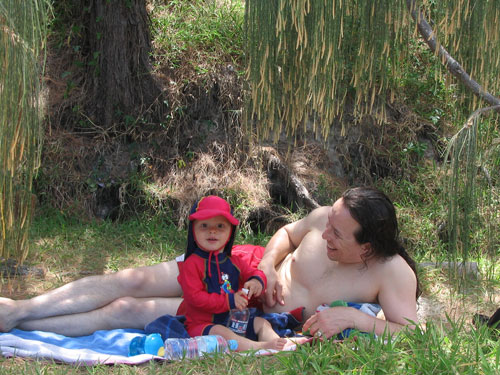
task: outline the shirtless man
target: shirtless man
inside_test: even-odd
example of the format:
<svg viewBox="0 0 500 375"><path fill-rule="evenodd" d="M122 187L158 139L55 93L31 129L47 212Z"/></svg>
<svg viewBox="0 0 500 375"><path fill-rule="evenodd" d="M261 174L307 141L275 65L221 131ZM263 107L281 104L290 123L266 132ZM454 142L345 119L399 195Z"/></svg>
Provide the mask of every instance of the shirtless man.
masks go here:
<svg viewBox="0 0 500 375"><path fill-rule="evenodd" d="M303 305L307 320L303 328L319 336L330 337L349 327L380 334L387 330L395 332L417 320L416 311L417 280L414 263L397 241L398 229L394 207L388 198L380 191L368 188L355 188L347 191L330 207L318 208L302 219L279 229L269 242L259 266L266 274L268 281L265 312L289 311ZM129 328L143 328L145 324L164 314L175 314L180 301L181 289L177 282L178 268L175 260L153 266L124 270L113 274L87 277L31 299L16 301L4 298L0 299L0 330L7 331L15 327L26 330L46 330L68 335L85 335L100 329ZM386 320L375 318L351 307L334 307L315 313L316 306L339 299L351 302L380 303Z"/></svg>

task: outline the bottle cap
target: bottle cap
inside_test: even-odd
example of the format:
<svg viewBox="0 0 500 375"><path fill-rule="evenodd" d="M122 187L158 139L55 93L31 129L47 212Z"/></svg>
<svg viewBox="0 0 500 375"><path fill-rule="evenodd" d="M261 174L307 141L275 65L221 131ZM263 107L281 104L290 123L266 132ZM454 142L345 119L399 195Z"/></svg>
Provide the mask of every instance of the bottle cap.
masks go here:
<svg viewBox="0 0 500 375"><path fill-rule="evenodd" d="M162 339L160 334L156 333L154 333L147 336L146 337L144 343L144 353L147 354L158 355L163 356L160 354L163 349L164 344L163 339Z"/></svg>
<svg viewBox="0 0 500 375"><path fill-rule="evenodd" d="M233 351L237 350L238 346L238 342L235 340L232 339L227 341L228 343L229 348L232 352Z"/></svg>
<svg viewBox="0 0 500 375"><path fill-rule="evenodd" d="M247 296L249 292L249 289L246 288L242 288L242 290Z"/></svg>

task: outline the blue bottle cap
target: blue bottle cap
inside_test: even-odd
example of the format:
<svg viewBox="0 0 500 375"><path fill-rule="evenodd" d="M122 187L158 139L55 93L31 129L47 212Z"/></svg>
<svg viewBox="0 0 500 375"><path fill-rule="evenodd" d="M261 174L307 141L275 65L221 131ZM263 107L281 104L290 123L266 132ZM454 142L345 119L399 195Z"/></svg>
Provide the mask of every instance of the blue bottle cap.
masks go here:
<svg viewBox="0 0 500 375"><path fill-rule="evenodd" d="M159 355L159 350L163 347L164 343L162 339L160 334L156 333L147 336L145 340L144 347L144 353L146 354Z"/></svg>
<svg viewBox="0 0 500 375"><path fill-rule="evenodd" d="M236 340L232 340L232 339L227 341L229 346L229 348L232 352L233 351L237 350L238 346L238 342Z"/></svg>

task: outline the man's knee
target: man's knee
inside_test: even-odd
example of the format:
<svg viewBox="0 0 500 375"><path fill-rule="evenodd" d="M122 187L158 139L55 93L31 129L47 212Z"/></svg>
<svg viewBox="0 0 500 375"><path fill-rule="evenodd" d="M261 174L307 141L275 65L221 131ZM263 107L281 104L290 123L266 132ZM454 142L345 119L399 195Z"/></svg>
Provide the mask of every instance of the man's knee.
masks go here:
<svg viewBox="0 0 500 375"><path fill-rule="evenodd" d="M139 297L171 297L180 296L182 292L177 281L178 271L177 261L170 261L150 266L127 269L117 272L116 276L119 280L120 286L127 291L124 295Z"/></svg>
<svg viewBox="0 0 500 375"><path fill-rule="evenodd" d="M141 301L135 298L131 297L123 297L115 300L103 308L105 313L108 318L117 318L121 319L125 318L129 316L137 316L141 311Z"/></svg>
<svg viewBox="0 0 500 375"><path fill-rule="evenodd" d="M126 289L130 295L134 296L135 295L147 288L151 277L145 268L141 267L142 268L134 268L122 270L117 272L116 276L120 279L119 281L122 287Z"/></svg>

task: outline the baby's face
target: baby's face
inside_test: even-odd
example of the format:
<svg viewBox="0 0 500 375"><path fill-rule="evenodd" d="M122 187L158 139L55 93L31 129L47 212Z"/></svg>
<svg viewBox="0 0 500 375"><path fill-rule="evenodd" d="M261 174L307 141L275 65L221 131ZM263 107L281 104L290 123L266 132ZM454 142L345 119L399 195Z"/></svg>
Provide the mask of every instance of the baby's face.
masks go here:
<svg viewBox="0 0 500 375"><path fill-rule="evenodd" d="M217 251L223 248L227 243L230 237L232 229L231 223L223 216L217 216L212 218L204 220L195 220L193 224L193 233L196 242L201 249L207 251Z"/></svg>

